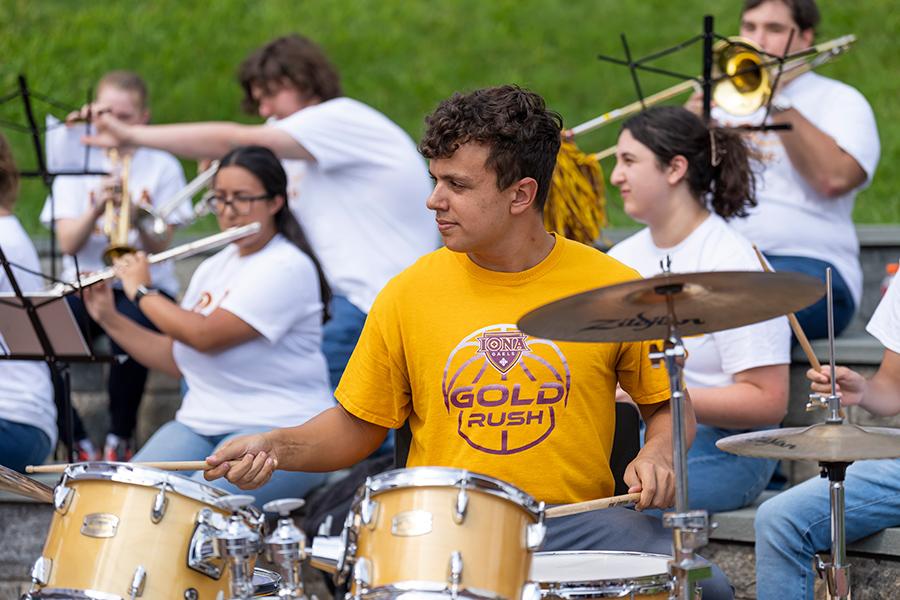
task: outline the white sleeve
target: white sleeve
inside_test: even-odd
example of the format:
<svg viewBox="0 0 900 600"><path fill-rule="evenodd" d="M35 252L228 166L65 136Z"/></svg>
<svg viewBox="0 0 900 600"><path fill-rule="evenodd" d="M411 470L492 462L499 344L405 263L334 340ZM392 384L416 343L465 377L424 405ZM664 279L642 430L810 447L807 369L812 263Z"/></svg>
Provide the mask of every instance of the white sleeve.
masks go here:
<svg viewBox="0 0 900 600"><path fill-rule="evenodd" d="M900 353L900 275L895 275L887 291L875 311L866 328L868 332L874 336L888 349L894 352Z"/></svg>
<svg viewBox="0 0 900 600"><path fill-rule="evenodd" d="M839 147L855 159L867 175L866 185L871 182L880 158L880 142L875 118L872 108L860 92L849 86L842 85L830 91L828 99L820 105L820 110L815 116L814 124L825 133L834 139Z"/></svg>
<svg viewBox="0 0 900 600"><path fill-rule="evenodd" d="M298 322L313 314L319 314L322 309L317 275L311 260L304 255L292 252L267 252L240 271L240 283L229 290L228 294L221 302L220 307L232 313L252 327L272 343L276 342Z"/></svg>
<svg viewBox="0 0 900 600"><path fill-rule="evenodd" d="M748 369L765 366L790 364L791 331L786 316L769 320L733 329L712 333L720 355L722 372L732 375Z"/></svg>
<svg viewBox="0 0 900 600"><path fill-rule="evenodd" d="M180 163L172 155L165 155L162 161L158 180L153 191L152 204L157 209L161 208L181 190L186 184L184 173ZM190 221L192 214L190 198L186 198L165 220L170 224L178 224Z"/></svg>
<svg viewBox="0 0 900 600"><path fill-rule="evenodd" d="M51 219L51 200L54 204L54 219L78 218L88 207L89 187L86 182L93 181L94 177L59 176L54 179L52 187L52 197L47 198L40 215L40 222L48 227Z"/></svg>
<svg viewBox="0 0 900 600"><path fill-rule="evenodd" d="M338 169L357 164L377 164L391 155L391 148L385 141L384 118L369 108L344 99L337 99L299 111L273 124L288 133L314 157L319 168L324 171Z"/></svg>

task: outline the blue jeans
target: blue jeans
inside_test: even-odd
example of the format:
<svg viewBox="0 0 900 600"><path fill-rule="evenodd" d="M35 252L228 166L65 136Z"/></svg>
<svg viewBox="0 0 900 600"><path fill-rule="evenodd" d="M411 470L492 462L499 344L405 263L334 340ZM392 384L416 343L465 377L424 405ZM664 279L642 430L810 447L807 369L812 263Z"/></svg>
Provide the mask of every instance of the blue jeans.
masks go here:
<svg viewBox="0 0 900 600"><path fill-rule="evenodd" d="M835 335L839 335L850 323L856 310L856 306L848 286L836 268L830 262L804 257L764 255L775 271L805 273L826 282L826 267L832 267L832 277ZM827 319L827 300L824 295L819 301L799 311L795 315L805 334L811 340L828 338ZM792 337L792 344L797 345L796 337Z"/></svg>
<svg viewBox="0 0 900 600"><path fill-rule="evenodd" d="M815 552L830 551L831 544L829 486L827 479L813 478L777 495L760 506L755 520L757 590L758 600L785 599L812 600L815 576L811 563ZM845 481L845 527L847 542L853 542L888 527L900 525L900 459L856 462L848 468Z"/></svg>
<svg viewBox="0 0 900 600"><path fill-rule="evenodd" d="M322 347L328 366L332 389L336 389L345 368L360 336L366 319L366 314L361 311L345 297L336 295L332 297L329 307L331 317L323 328L323 343Z"/></svg>
<svg viewBox="0 0 900 600"><path fill-rule="evenodd" d="M39 465L43 463L51 451L50 440L44 431L36 427L0 418L0 464L16 471L24 473L26 465Z"/></svg>
<svg viewBox="0 0 900 600"><path fill-rule="evenodd" d="M689 504L692 509L704 509L711 513L734 510L751 504L766 487L778 464L776 460L739 456L719 450L715 444L719 439L742 432L698 424L695 440L688 452L688 482Z"/></svg>
<svg viewBox="0 0 900 600"><path fill-rule="evenodd" d="M196 433L188 427L176 421L170 421L158 430L133 458L135 462L148 461L203 460L225 441L237 436L271 430L267 427L250 427L223 435L207 436ZM255 499L255 504L259 507L271 500L289 497L303 498L313 489L323 484L329 474L285 471L278 470L266 484L255 490L243 490L233 485L223 478L212 482L206 482L201 472L183 474L193 479L217 487L231 494L251 494Z"/></svg>

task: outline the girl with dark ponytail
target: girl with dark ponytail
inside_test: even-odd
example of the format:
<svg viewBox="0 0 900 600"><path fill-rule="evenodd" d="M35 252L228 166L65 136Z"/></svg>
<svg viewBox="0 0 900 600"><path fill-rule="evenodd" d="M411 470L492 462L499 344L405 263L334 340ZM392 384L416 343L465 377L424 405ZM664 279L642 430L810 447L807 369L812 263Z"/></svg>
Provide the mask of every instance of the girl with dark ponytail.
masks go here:
<svg viewBox="0 0 900 600"><path fill-rule="evenodd" d="M609 254L647 277L660 273L662 263L670 263L672 272L757 271L762 270L751 244L727 224L727 220L745 216L748 207L755 206L751 153L738 132L716 127L708 128L697 116L680 107L654 107L625 121L618 140L617 163L610 181L620 189L626 214L648 227L613 247ZM736 509L752 503L766 486L777 465L776 461L731 455L715 448L716 440L734 433L777 426L787 410L790 331L785 317L740 328L684 339L689 355L685 367L685 380L698 422L696 438L688 454L690 508L717 512Z"/></svg>
<svg viewBox="0 0 900 600"><path fill-rule="evenodd" d="M201 460L212 454L220 444L234 436L300 424L333 405L326 362L321 350L324 307L330 298L329 286L300 226L287 206L287 177L277 157L268 148L249 146L236 148L223 157L206 200L223 230L257 221L260 231L236 241L202 263L195 271L180 306L152 288L146 257L141 253L124 257L115 265L125 293L159 329L159 334L143 327L118 313L109 288L101 285L84 292L89 313L128 354L145 365L185 379L188 389L176 418L157 431L135 456L135 461ZM324 481L325 474L278 471L265 485L252 492L258 504L286 496L301 496ZM276 458L262 455L232 468L253 474ZM232 493L242 492L222 478L215 484ZM202 481L202 472L193 477Z"/></svg>

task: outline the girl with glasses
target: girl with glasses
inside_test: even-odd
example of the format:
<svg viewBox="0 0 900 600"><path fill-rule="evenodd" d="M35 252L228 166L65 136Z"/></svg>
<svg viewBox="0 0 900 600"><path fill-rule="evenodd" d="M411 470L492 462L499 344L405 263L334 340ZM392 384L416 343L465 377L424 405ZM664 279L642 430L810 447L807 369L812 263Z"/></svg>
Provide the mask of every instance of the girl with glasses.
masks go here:
<svg viewBox="0 0 900 600"><path fill-rule="evenodd" d="M115 266L127 294L162 332L157 334L124 318L116 310L106 285L84 291L92 317L130 354L145 365L185 379L188 390L176 418L157 431L135 457L135 461L203 460L220 444L235 435L302 423L332 405L326 362L321 350L322 326L331 290L300 226L286 204L286 174L273 152L260 146L238 147L223 157L207 200L223 230L259 221L260 231L234 242L201 264L194 274L180 306L154 291L143 253L122 257ZM285 496L301 496L324 481L325 474L281 472L267 484L253 492L258 503ZM226 482L222 487L235 494L238 490Z"/></svg>

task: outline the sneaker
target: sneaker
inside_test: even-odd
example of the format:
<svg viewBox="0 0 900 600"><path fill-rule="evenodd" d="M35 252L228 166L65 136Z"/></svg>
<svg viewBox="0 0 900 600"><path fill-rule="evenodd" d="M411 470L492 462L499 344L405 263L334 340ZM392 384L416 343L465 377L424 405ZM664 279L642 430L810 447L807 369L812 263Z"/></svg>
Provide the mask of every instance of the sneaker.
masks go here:
<svg viewBox="0 0 900 600"><path fill-rule="evenodd" d="M88 438L84 438L75 442L75 456L78 462L88 462L101 460L101 455L99 451Z"/></svg>
<svg viewBox="0 0 900 600"><path fill-rule="evenodd" d="M106 439L103 454L103 460L113 462L127 462L131 460L133 454L128 440L120 437L112 433L108 433Z"/></svg>

